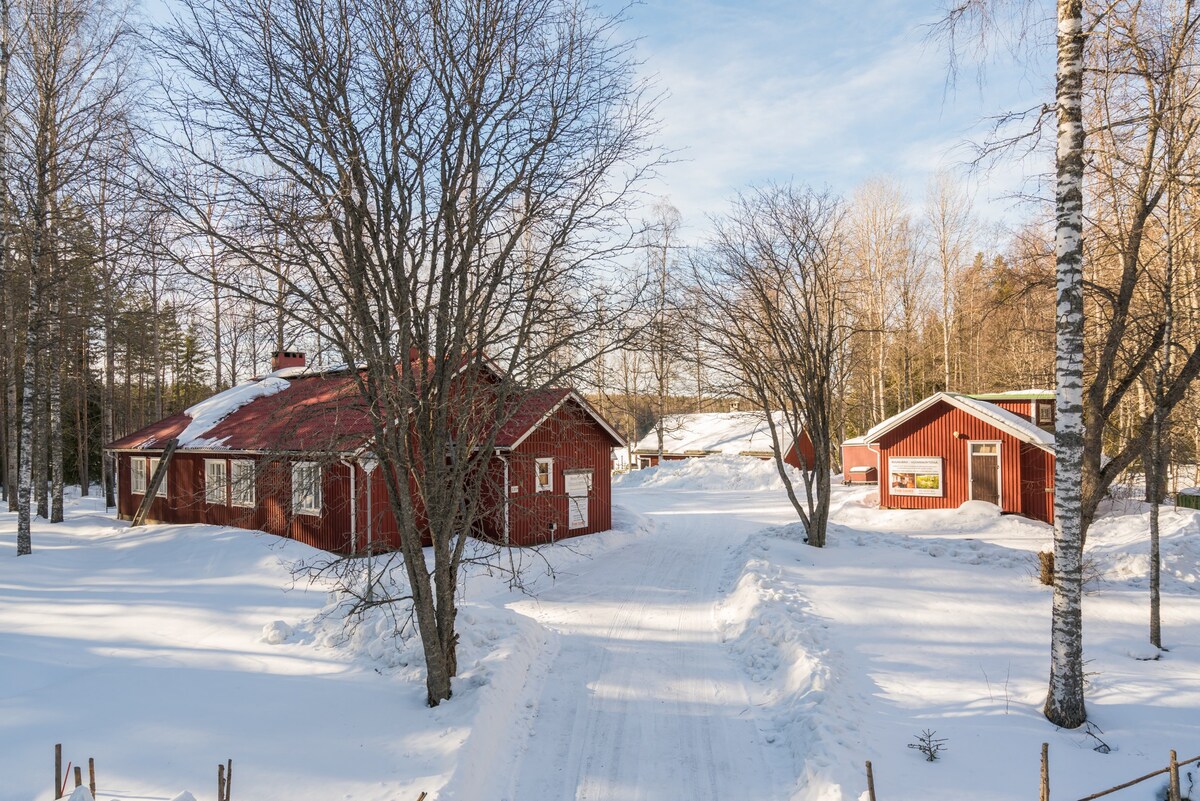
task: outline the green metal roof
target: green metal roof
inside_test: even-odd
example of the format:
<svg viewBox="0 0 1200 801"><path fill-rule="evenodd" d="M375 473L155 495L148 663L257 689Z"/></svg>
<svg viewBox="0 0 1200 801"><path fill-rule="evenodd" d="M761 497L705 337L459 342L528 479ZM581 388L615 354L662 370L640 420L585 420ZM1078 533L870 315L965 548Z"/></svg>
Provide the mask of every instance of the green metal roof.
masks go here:
<svg viewBox="0 0 1200 801"><path fill-rule="evenodd" d="M967 396L975 399L989 401L1016 400L1054 400L1056 396L1055 390L1024 390L1022 391L1014 391L993 393L971 394Z"/></svg>

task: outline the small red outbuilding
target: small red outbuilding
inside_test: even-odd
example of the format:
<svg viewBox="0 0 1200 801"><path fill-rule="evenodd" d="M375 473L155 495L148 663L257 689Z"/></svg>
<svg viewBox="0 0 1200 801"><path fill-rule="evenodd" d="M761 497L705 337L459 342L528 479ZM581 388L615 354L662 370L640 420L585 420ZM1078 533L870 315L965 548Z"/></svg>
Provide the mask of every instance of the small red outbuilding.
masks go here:
<svg viewBox="0 0 1200 801"><path fill-rule="evenodd" d="M299 540L331 552L348 553L399 548L399 537L381 470L374 469L369 455L372 427L351 371L307 371L299 364L241 385L109 444L117 462L118 516L131 520L139 507L169 440L179 439L181 443L167 463L167 475L149 509L146 520L167 523L202 523L254 529ZM486 484L486 506L481 535L512 545L531 545L611 528L611 451L625 441L577 392L563 388L528 393L517 410L497 433Z"/></svg>
<svg viewBox="0 0 1200 801"><path fill-rule="evenodd" d="M842 456L842 462L843 484L871 484L878 483L878 454L860 437L844 441L841 446Z"/></svg>
<svg viewBox="0 0 1200 801"><path fill-rule="evenodd" d="M861 438L863 445L878 453L880 508L954 508L971 499L995 503L1003 511L1053 523L1054 436L1026 417L997 404L974 397L950 393L938 393L873 427Z"/></svg>

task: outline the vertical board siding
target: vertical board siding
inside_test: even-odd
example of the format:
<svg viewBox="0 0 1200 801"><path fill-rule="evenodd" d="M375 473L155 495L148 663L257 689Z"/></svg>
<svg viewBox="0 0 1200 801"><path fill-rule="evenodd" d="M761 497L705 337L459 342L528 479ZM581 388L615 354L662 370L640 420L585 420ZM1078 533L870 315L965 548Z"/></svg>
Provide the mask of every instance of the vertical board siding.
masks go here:
<svg viewBox="0 0 1200 801"><path fill-rule="evenodd" d="M880 504L881 508L920 509L955 508L970 499L968 442L973 441L999 441L1001 445L1000 461L1001 509L1006 512L1019 513L1049 522L1043 504L1034 504L1032 486L1038 477L1025 474L1023 469L1034 462L1024 449L1036 450L1046 455L1039 464L1054 460L1052 455L1028 445L978 418L946 403L938 403L882 437L878 444L880 452L879 468ZM939 497L893 495L889 490L888 457L940 457L943 461L943 495Z"/></svg>
<svg viewBox="0 0 1200 801"><path fill-rule="evenodd" d="M509 494L510 543L516 545L535 545L551 541L550 523L555 523L554 540L611 529L611 486L612 442L601 426L570 404L566 404L538 428L510 454L510 484L519 486L518 494ZM588 527L568 529L568 500L565 494L565 472L574 469L592 469L592 486L588 502ZM547 493L536 493L535 488L535 459L553 457L553 490Z"/></svg>
<svg viewBox="0 0 1200 801"><path fill-rule="evenodd" d="M1053 512L1054 486L1054 456L1039 448L1029 445L1024 445L1021 455L1022 505L1022 513L1029 517L1050 523L1054 522Z"/></svg>
<svg viewBox="0 0 1200 801"><path fill-rule="evenodd" d="M1004 409L1028 421L1036 423L1033 405L1037 402L1026 399L1024 400L989 400L987 402Z"/></svg>
<svg viewBox="0 0 1200 801"><path fill-rule="evenodd" d="M809 470L815 461L815 451L812 441L806 431L801 431L796 441L785 454L784 463L798 469L801 468L800 455L805 459L804 463Z"/></svg>
<svg viewBox="0 0 1200 801"><path fill-rule="evenodd" d="M321 549L337 552L348 551L350 541L349 468L341 463L324 464L322 472L323 512L320 516L294 515L291 508L291 459L216 454L184 453L177 451L168 466L168 496L152 501L147 519L151 522L183 524L197 523L257 530L292 538ZM254 459L256 463L256 508L235 507L230 503L227 490L225 503L209 504L206 497L204 465L206 460L226 459L226 476L231 472L227 461L234 459ZM141 502L143 496L130 493L131 460L135 458L157 457L159 452L146 452L145 455L126 453L118 454L119 499L118 512L122 519L131 519Z"/></svg>

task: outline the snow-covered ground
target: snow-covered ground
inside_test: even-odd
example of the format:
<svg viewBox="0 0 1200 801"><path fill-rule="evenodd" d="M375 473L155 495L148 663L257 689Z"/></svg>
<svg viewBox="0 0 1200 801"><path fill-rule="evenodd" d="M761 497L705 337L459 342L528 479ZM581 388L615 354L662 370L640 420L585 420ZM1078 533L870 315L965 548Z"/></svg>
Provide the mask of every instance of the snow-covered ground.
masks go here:
<svg viewBox="0 0 1200 801"><path fill-rule="evenodd" d="M380 611L347 632L325 587L293 584L291 567L321 554L300 544L234 529L162 525L134 531L102 514L93 499L72 499L65 525L34 524L34 556L15 558L13 514L0 513L0 801L51 799L54 742L75 762L96 757L100 800L170 799L186 788L201 801L214 797L216 763L234 758L234 798L291 801L443 799L859 799L865 789L864 760L872 760L881 799L1029 799L1037 792L1040 743L1050 742L1052 798L1074 799L1164 766L1171 747L1188 757L1200 751L1200 513L1167 509L1163 514L1165 656L1147 662L1146 513L1130 503L1094 524L1089 543L1090 593L1084 601L1092 733L1056 731L1041 716L1048 662L1049 590L1036 582L1036 552L1049 546L1050 527L976 506L932 513L872 509L870 489L837 487L828 549L804 546L771 463L714 456L632 474L617 482L617 530L538 552L518 551L527 578L525 591L511 589L505 571L474 568L463 592L459 675L453 700L432 711L425 707L420 650L409 632L393 638L396 622ZM932 765L907 746L925 728L948 740L942 758ZM1163 783L1154 780L1122 793L1121 798L1152 799Z"/></svg>

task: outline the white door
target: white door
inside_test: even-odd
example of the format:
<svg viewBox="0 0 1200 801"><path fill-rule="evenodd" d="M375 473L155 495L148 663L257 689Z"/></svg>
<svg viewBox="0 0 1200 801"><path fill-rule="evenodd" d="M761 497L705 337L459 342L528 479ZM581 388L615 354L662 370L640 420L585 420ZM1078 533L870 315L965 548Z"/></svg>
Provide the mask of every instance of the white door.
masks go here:
<svg viewBox="0 0 1200 801"><path fill-rule="evenodd" d="M565 473L565 488L568 499L568 519L569 529L587 528L589 519L588 512L588 503L592 477L591 470Z"/></svg>

